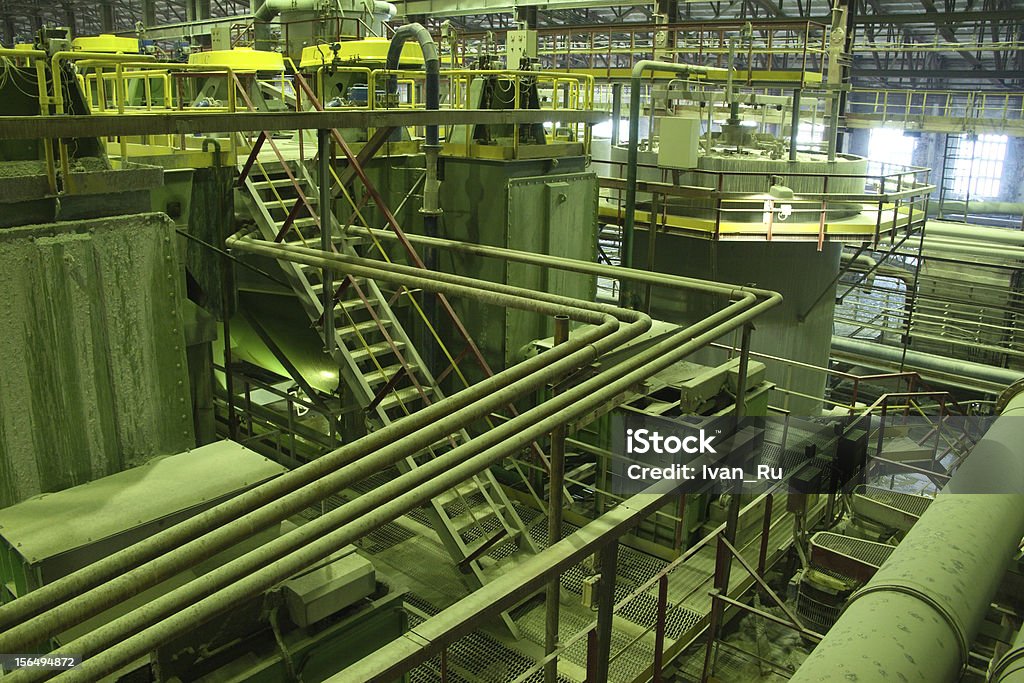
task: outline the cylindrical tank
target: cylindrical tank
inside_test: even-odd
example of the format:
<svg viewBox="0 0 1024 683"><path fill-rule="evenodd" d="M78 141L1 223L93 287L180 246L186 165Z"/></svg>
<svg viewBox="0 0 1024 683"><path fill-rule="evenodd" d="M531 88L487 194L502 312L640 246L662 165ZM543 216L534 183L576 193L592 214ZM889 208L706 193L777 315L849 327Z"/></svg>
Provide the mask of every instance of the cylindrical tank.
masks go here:
<svg viewBox="0 0 1024 683"><path fill-rule="evenodd" d="M819 251L816 233L810 241L714 241L667 231L658 234L652 249L645 226L637 226L633 256L634 265L658 271L737 284L753 284L782 293L785 301L758 320L751 344L754 351L824 368L828 367L836 289L842 244L826 242ZM828 192L854 195L863 193L867 160L846 154L830 162L824 154L801 153L796 161L774 159L761 150L733 152L718 150L698 158L697 170L680 172L680 185L717 186L720 171L730 172L721 176L721 190L732 192L767 193L773 181L792 189L794 194ZM767 379L797 394L779 394L772 402L799 415L819 415L827 377L820 371L769 361ZM670 322L690 323L726 304L707 297L692 297L684 301L668 291L653 291L651 316ZM707 220L714 217L715 203L707 200L685 200L669 203L670 214ZM735 203L723 220L760 223L763 219L763 200ZM845 218L860 212L860 203L830 204L828 220ZM661 180L661 169L640 169L640 179ZM641 163L656 163L656 154L641 155ZM799 220L800 202L794 202L792 220ZM696 362L713 362L716 357L707 352ZM816 216L820 213L820 203L811 202ZM625 152L620 148L613 151L613 159Z"/></svg>

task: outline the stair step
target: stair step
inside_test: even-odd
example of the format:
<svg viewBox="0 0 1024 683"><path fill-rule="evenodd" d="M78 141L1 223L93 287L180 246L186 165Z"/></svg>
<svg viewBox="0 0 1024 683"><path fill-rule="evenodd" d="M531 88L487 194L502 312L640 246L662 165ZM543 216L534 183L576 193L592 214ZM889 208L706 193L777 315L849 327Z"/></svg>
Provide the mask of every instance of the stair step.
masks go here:
<svg viewBox="0 0 1024 683"><path fill-rule="evenodd" d="M401 350L405 347L405 343L398 340L391 342L382 342L366 346L362 346L349 352L354 362L358 363L367 361L372 357L377 358L393 352L394 348Z"/></svg>
<svg viewBox="0 0 1024 683"><path fill-rule="evenodd" d="M381 327L386 328L393 326L392 321L387 319L373 320L358 322L354 324L346 320L338 319L337 322L344 323L336 327L337 334L346 337L351 337L358 338L358 336L380 331Z"/></svg>
<svg viewBox="0 0 1024 683"><path fill-rule="evenodd" d="M365 287L365 278L361 276L352 276L351 279L363 289L363 293L368 299L372 299ZM323 282L310 283L311 289L319 296L323 291ZM342 281L345 276L336 273L332 283L335 289L340 286ZM318 273L322 270L316 266L307 266L305 267ZM351 289L351 283L347 289Z"/></svg>
<svg viewBox="0 0 1024 683"><path fill-rule="evenodd" d="M350 312L361 310L365 310L367 304L358 298L344 300L336 306L336 310L340 309L344 309ZM377 302L376 298L367 295L367 301L370 306L374 306Z"/></svg>
<svg viewBox="0 0 1024 683"><path fill-rule="evenodd" d="M457 533L462 533L478 525L482 525L489 521L498 517L499 511L504 511L504 506L497 503L496 508L488 507L479 507L472 510L475 519L467 511L449 519Z"/></svg>
<svg viewBox="0 0 1024 683"><path fill-rule="evenodd" d="M296 186L291 179L286 176L277 178L273 178L269 180L255 181L251 182L255 190L268 190L272 188L292 187ZM305 187L307 184L304 178L297 176L296 181L300 187Z"/></svg>
<svg viewBox="0 0 1024 683"><path fill-rule="evenodd" d="M379 405L379 409L386 411L403 405L407 406L411 403L423 400L425 394L428 399L432 394L432 389L428 386L417 387L415 386L410 386L399 390L393 391L383 398Z"/></svg>
<svg viewBox="0 0 1024 683"><path fill-rule="evenodd" d="M374 368L369 372L362 375L369 386L373 387L387 383L397 372L404 372L402 364L393 364L382 368L382 370ZM414 373L419 368L413 363L407 363L408 368Z"/></svg>
<svg viewBox="0 0 1024 683"><path fill-rule="evenodd" d="M303 218L298 218L292 221L291 228L295 229L296 228L300 230L307 228L318 228L319 224L316 218L310 217L301 217ZM284 226L284 220L274 223L278 231ZM317 236L317 241L320 239Z"/></svg>

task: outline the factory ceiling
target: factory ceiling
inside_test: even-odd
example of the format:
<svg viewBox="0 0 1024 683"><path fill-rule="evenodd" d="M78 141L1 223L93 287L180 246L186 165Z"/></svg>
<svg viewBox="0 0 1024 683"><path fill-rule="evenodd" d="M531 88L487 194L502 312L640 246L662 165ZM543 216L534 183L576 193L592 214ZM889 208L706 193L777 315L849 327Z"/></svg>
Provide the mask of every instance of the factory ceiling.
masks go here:
<svg viewBox="0 0 1024 683"><path fill-rule="evenodd" d="M853 0L852 15L856 25L853 80L867 86L1020 90L1024 85L1024 2L1012 0ZM417 19L436 30L446 18L465 36L508 28L519 18L538 28L640 26L666 21L686 23L749 19L756 22L810 19L827 23L830 9L828 0L741 0L706 2L667 0L641 5L617 4L612 0L552 0L535 4L505 0L396 0L400 17ZM38 0L0 0L0 37L6 43L29 40L39 26L71 26L76 36L107 32L134 33L144 27L149 38L196 35L211 25L251 22L248 0L102 0L64 0L47 4ZM188 24L201 21L199 31Z"/></svg>

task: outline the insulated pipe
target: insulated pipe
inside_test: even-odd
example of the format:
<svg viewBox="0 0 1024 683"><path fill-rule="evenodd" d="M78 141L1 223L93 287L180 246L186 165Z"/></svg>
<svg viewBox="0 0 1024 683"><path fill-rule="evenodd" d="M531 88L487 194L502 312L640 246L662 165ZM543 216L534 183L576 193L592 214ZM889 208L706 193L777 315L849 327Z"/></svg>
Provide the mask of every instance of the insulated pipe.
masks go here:
<svg viewBox="0 0 1024 683"><path fill-rule="evenodd" d="M793 91L791 109L791 123L788 156L789 162L795 162L797 159L798 138L800 121L801 101L801 96L802 92L801 88L795 88Z"/></svg>
<svg viewBox="0 0 1024 683"><path fill-rule="evenodd" d="M985 619L986 613L1024 534L1024 459L1019 455L1024 433L1024 394L1017 394L914 526L873 578L852 596L840 618L791 679L792 683L839 683L881 680L934 683L958 681L968 662L969 649Z"/></svg>
<svg viewBox="0 0 1024 683"><path fill-rule="evenodd" d="M929 237L925 236L923 248L926 257L929 250L956 252L972 255L983 256L1005 260L1009 259L1024 260L1024 247L1008 245L991 245L966 243L963 238L940 236Z"/></svg>
<svg viewBox="0 0 1024 683"><path fill-rule="evenodd" d="M639 124L642 74L647 71L656 70L692 75L727 71L721 68L663 62L651 60L641 60L634 65L631 74L630 87L629 136L628 145L626 194L622 240L622 248L621 265L627 267L633 267L633 250L638 170ZM630 306L628 288L622 287L620 293L620 304L625 307Z"/></svg>
<svg viewBox="0 0 1024 683"><path fill-rule="evenodd" d="M456 252L557 269L566 271L621 279L682 290L698 291L706 293L734 297L741 291L765 295L766 290L735 287L698 279L650 271L596 263L551 255L520 251L499 247L406 233L405 237L412 243ZM391 231L352 225L350 232L392 240L398 240L397 236Z"/></svg>
<svg viewBox="0 0 1024 683"><path fill-rule="evenodd" d="M945 200L940 207L939 202L933 202L929 204L928 215L937 215L940 210L959 212L966 210L973 214L1014 215L1018 216L1024 214L1024 202L975 201L965 202L961 201ZM931 232L930 225L927 232Z"/></svg>
<svg viewBox="0 0 1024 683"><path fill-rule="evenodd" d="M1024 377L1024 372L910 350L904 352L902 348L889 346L877 343L837 336L832 336L832 350L896 364L904 363L910 367L923 369L980 380L999 386L1006 386Z"/></svg>
<svg viewBox="0 0 1024 683"><path fill-rule="evenodd" d="M539 372L559 367L555 361L562 359L560 372L587 364L593 353L602 353L643 332L651 324L646 316L601 305L468 279L474 287L442 287L489 303L557 315L569 312L575 319L600 325L598 329L577 335L555 352L547 351L373 433L173 527L0 607L0 651L17 651L25 645L45 639L178 572L248 536L260 526L232 524L240 517L325 477L344 464L348 464L388 444L411 435L468 407L474 409L465 422L483 416L518 397L543 386L548 380ZM593 311L615 311L641 329L631 328L624 334L612 334L617 324L613 317ZM424 276L424 271L415 268L417 286L435 291L440 286ZM59 614L48 613L28 623L28 618L60 605ZM148 562L146 573L137 575L125 572ZM215 528L219 544L202 535ZM420 438L421 448L442 439L444 434L432 440ZM287 512L266 521L264 527L295 512ZM495 398L503 388L513 394L508 398ZM112 581L90 593L85 592L107 581ZM228 246L242 246L233 237ZM373 276L385 278L386 274L373 271ZM508 296L507 292L520 292L517 297Z"/></svg>
<svg viewBox="0 0 1024 683"><path fill-rule="evenodd" d="M989 676L990 683L1024 683L1024 628L1018 634L1013 646L1001 657Z"/></svg>
<svg viewBox="0 0 1024 683"><path fill-rule="evenodd" d="M926 236L923 243L924 257L928 257L928 252L950 253L954 255L967 255L992 259L1000 261L1015 260L1024 260L1024 248L1007 245L1000 246L994 245L990 246L986 245L970 244L956 238L940 237L930 237ZM888 243L883 243L879 248L887 249L893 246ZM940 256L945 259L950 257ZM927 232L931 228L925 228Z"/></svg>
<svg viewBox="0 0 1024 683"><path fill-rule="evenodd" d="M436 44L427 30L420 23L410 23L399 27L395 32L390 44L386 60L386 69L394 70L399 68L402 51L405 42L411 39L417 41L422 49L426 74L425 109L430 110L439 110L439 79L440 61ZM426 145L435 145L439 144L438 126L434 124L426 127ZM392 77L389 82L389 91L394 92L397 88L397 77Z"/></svg>
<svg viewBox="0 0 1024 683"><path fill-rule="evenodd" d="M559 425L595 409L655 373L667 367L781 302L780 294L757 289L766 298L750 307L746 296L704 321L679 331L629 360L604 370L596 376L430 462L256 550L195 581L199 591L212 588L216 577L251 561L248 557L268 555L290 544L295 550L261 570L249 573L206 598L96 656L88 657L81 667L57 677L60 681L92 680L112 671L168 640L188 633L191 629L244 600L266 590L345 545L383 525L508 456ZM334 267L343 272L354 272L352 264L363 260L338 255L318 256L315 250L265 243L237 245L244 250L318 267ZM82 652L80 640L61 648ZM489 448L477 457L471 455L482 443ZM396 274L391 279L404 282L405 277ZM348 517L355 521L335 526ZM26 677L11 680L34 680Z"/></svg>
<svg viewBox="0 0 1024 683"><path fill-rule="evenodd" d="M313 11L319 6L319 0L264 0L264 3L255 11L254 16L255 20L261 22L268 22L275 18L280 12L291 11Z"/></svg>
<svg viewBox="0 0 1024 683"><path fill-rule="evenodd" d="M1024 247L1024 232L1006 228L996 228L971 225L959 225L938 221L928 221L926 228L925 240L934 237L993 243ZM1024 204L1021 204L1021 212L1024 213ZM928 207L936 206L933 201Z"/></svg>
<svg viewBox="0 0 1024 683"><path fill-rule="evenodd" d="M221 585L235 581L273 559L286 545L265 546L266 552L261 555L247 555L245 563L236 563L222 572L205 574L201 582L190 584L149 604L146 608L109 624L66 646L80 652L91 654L141 628L151 621L179 610L182 600L193 602ZM352 481L361 479L431 443L435 443L445 438L459 427L446 419L407 438L382 449L352 465L328 475L316 483L321 499ZM636 318L630 330L620 330L609 337L595 342L566 358L543 375L541 385L594 359L604 350L611 348L649 328L650 322L645 315L622 311L629 317ZM473 293L473 288L441 285L421 277L409 278L379 271L379 262L369 261L374 267L362 267L355 264L367 261L352 258L341 268L346 272L387 279L429 289L450 291L457 294ZM494 404L490 410L475 415L479 417L517 397L506 390L485 401ZM268 523L258 518L262 510L244 520L250 530L266 527ZM452 278L475 283L479 286L509 289L517 289L453 276ZM529 309L540 293L519 289L530 296L525 307L521 301L519 306ZM117 579L123 584L150 578L146 573L138 577L128 576ZM234 243L234 248L259 250L260 244ZM287 542L301 545L309 541L303 535L290 537ZM36 675L26 673L12 680L37 680ZM584 307L601 308L601 304L580 302ZM472 448L482 448L487 441L474 441ZM408 268L414 274L422 274L422 269ZM585 330L577 337L583 337L594 331ZM565 298L546 294L542 297L557 299ZM428 475L433 470L423 469L422 476ZM339 268L338 262L324 266ZM587 318L586 311L581 317L578 310L576 317ZM471 454L473 449L466 449L463 454ZM301 527L312 531L319 527ZM582 339L574 338L573 342L579 344ZM276 504L286 504L284 498ZM618 324L611 321L612 329ZM201 541L209 542L209 536Z"/></svg>
<svg viewBox="0 0 1024 683"><path fill-rule="evenodd" d="M231 521L277 496L284 494L395 439L401 438L459 407L468 405L498 388L520 380L545 364L531 362L517 365L380 430L355 443L333 452L209 511L182 523L5 605L0 605L0 646L5 645L3 630L45 610L61 604L93 587L205 533L202 527L213 528ZM735 298L744 298L760 292L691 278L602 265L562 258L411 235L406 235L413 243L425 243L526 263L533 263L568 271L604 275L670 287L682 291L695 291ZM573 336L568 345L559 345L559 355L548 351L538 356L548 362L580 344L579 336ZM378 236L397 238L391 231L372 231ZM550 295L531 291L531 297L550 299ZM236 237L228 239L228 247L240 244ZM492 283L481 282L489 288L497 287ZM422 277L423 270L414 273Z"/></svg>
<svg viewBox="0 0 1024 683"><path fill-rule="evenodd" d="M612 102L611 107L612 119L611 146L615 146L619 145L621 117L622 93L622 83L613 83L611 87L612 89Z"/></svg>
<svg viewBox="0 0 1024 683"><path fill-rule="evenodd" d="M397 14L397 7L393 3L382 0L373 0L372 7L373 8L372 12L374 16L380 18L381 21L391 21Z"/></svg>

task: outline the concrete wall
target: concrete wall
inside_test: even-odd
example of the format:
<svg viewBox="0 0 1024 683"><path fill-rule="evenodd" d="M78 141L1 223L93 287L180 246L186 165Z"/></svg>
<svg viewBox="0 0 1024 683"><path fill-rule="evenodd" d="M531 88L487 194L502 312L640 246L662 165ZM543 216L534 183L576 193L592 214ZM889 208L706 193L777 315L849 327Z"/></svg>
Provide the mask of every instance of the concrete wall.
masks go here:
<svg viewBox="0 0 1024 683"><path fill-rule="evenodd" d="M181 269L174 246L173 223L161 213L0 230L0 307L0 506L7 506L41 492L61 490L142 463L155 455L180 452L194 446L181 307L183 298Z"/></svg>

